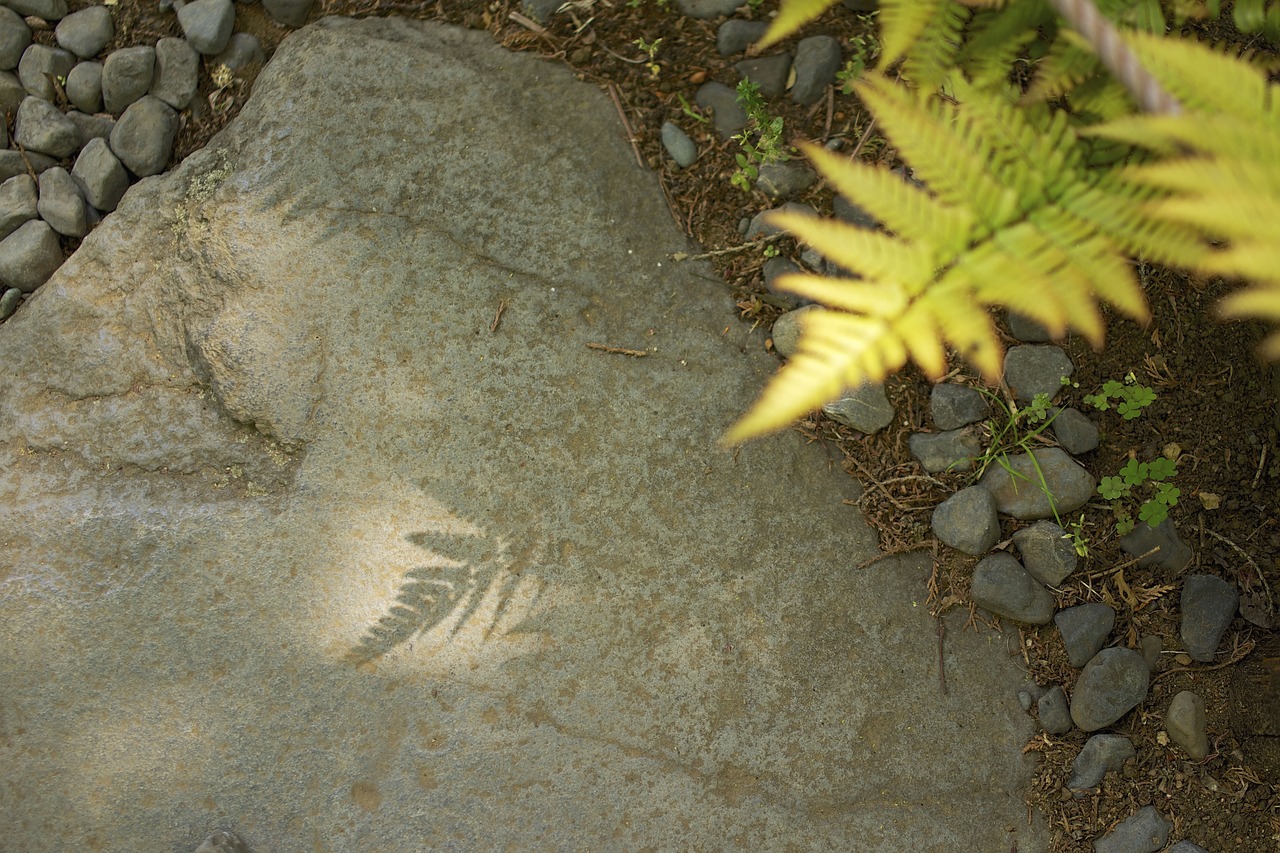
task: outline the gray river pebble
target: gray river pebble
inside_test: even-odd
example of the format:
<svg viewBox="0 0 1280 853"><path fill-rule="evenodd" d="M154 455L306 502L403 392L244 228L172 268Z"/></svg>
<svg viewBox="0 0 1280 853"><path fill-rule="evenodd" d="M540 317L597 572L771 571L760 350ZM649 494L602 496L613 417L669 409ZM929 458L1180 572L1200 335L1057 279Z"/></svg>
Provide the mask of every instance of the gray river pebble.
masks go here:
<svg viewBox="0 0 1280 853"><path fill-rule="evenodd" d="M24 223L37 217L38 196L36 183L28 174L24 173L9 178L0 184L0 240L16 231Z"/></svg>
<svg viewBox="0 0 1280 853"><path fill-rule="evenodd" d="M149 93L178 111L189 105L198 87L199 55L183 38L160 38L155 47L155 72Z"/></svg>
<svg viewBox="0 0 1280 853"><path fill-rule="evenodd" d="M105 110L114 115L120 115L131 105L147 94L152 84L154 73L156 52L153 46L137 46L114 51L104 61L102 75L102 93Z"/></svg>
<svg viewBox="0 0 1280 853"><path fill-rule="evenodd" d="M843 393L840 398L823 406L823 412L837 422L867 434L874 434L882 430L892 422L895 413L882 384L876 383L869 383Z"/></svg>
<svg viewBox="0 0 1280 853"><path fill-rule="evenodd" d="M1033 577L1047 586L1057 587L1076 569L1078 556L1065 530L1056 523L1046 520L1042 520L1014 532L1012 539L1019 552L1023 564Z"/></svg>
<svg viewBox="0 0 1280 853"><path fill-rule="evenodd" d="M930 410L934 424L941 430L953 430L983 420L989 414L986 400L978 390L969 387L952 383L941 383L933 386L930 397Z"/></svg>
<svg viewBox="0 0 1280 853"><path fill-rule="evenodd" d="M931 526L934 533L943 543L964 553L977 556L988 552L999 540L1000 527L994 499L988 491L977 486L972 486L960 490L937 506L932 515Z"/></svg>
<svg viewBox="0 0 1280 853"><path fill-rule="evenodd" d="M1185 649L1194 660L1207 663L1212 661L1222 637L1235 615L1239 604L1239 595L1235 586L1215 576L1209 575L1189 575L1184 580L1181 601L1182 618L1180 635Z"/></svg>
<svg viewBox="0 0 1280 853"><path fill-rule="evenodd" d="M1072 717L1077 726L1088 733L1111 725L1139 704L1145 698L1149 685L1150 674L1145 661L1138 652L1125 648L1114 647L1102 650L1085 666L1074 687L1071 706Z"/></svg>
<svg viewBox="0 0 1280 853"><path fill-rule="evenodd" d="M41 218L60 234L71 237L83 237L87 232L87 217L85 201L76 183L69 173L62 167L54 167L40 175L38 211Z"/></svg>
<svg viewBox="0 0 1280 853"><path fill-rule="evenodd" d="M841 65L841 50L839 40L827 35L818 35L802 39L798 44L794 63L795 81L791 91L791 99L798 104L805 105L814 104L823 97L827 89L835 80L835 76Z"/></svg>
<svg viewBox="0 0 1280 853"><path fill-rule="evenodd" d="M55 30L55 38L58 46L82 58L96 57L114 37L115 33L113 20L110 11L106 6L94 5L68 15L60 21Z"/></svg>
<svg viewBox="0 0 1280 853"><path fill-rule="evenodd" d="M53 274L64 260L59 237L48 224L39 220L32 220L25 223L14 232L0 242L0 282L28 293L33 292Z"/></svg>
<svg viewBox="0 0 1280 853"><path fill-rule="evenodd" d="M95 114L103 109L102 79L104 66L98 62L79 62L68 75L65 89L68 99L73 106L87 114Z"/></svg>
<svg viewBox="0 0 1280 853"><path fill-rule="evenodd" d="M11 70L17 68L22 55L32 41L32 32L21 16L6 7L0 6L0 69Z"/></svg>
<svg viewBox="0 0 1280 853"><path fill-rule="evenodd" d="M1008 348L1004 364L1005 381L1019 401L1031 402L1037 394L1046 393L1052 400L1063 388L1061 379L1072 374L1074 366L1067 354L1059 347L1052 345L1022 345Z"/></svg>
<svg viewBox="0 0 1280 853"><path fill-rule="evenodd" d="M1111 832L1095 841L1094 846L1095 853L1155 853L1164 847L1173 824L1164 819L1153 806L1146 806L1118 825Z"/></svg>
<svg viewBox="0 0 1280 853"><path fill-rule="evenodd" d="M1116 617L1115 611L1106 604L1096 602L1078 605L1056 613L1054 621L1062 637L1071 665L1081 669L1101 650L1114 626Z"/></svg>
<svg viewBox="0 0 1280 853"><path fill-rule="evenodd" d="M1053 618L1056 602L1053 594L1034 579L1013 556L1003 552L997 552L982 559L974 569L971 587L971 597L977 605L991 612L1018 622L1034 625L1045 625Z"/></svg>
<svg viewBox="0 0 1280 853"><path fill-rule="evenodd" d="M1123 736L1108 734L1098 734L1090 737L1073 762L1073 773L1067 783L1068 788L1076 790L1095 787L1100 784L1107 772L1119 772L1127 760L1136 756L1136 751L1129 739Z"/></svg>

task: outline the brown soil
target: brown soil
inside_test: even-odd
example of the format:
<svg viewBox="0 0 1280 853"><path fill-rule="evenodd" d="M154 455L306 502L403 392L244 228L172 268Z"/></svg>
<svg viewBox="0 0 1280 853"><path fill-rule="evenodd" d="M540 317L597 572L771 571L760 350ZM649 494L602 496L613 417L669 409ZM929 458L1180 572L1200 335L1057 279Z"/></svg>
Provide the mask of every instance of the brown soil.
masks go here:
<svg viewBox="0 0 1280 853"><path fill-rule="evenodd" d="M1063 787L1086 735L1036 736L1025 747L1041 760L1028 800L1048 816L1057 853L1093 851L1091 840L1148 803L1176 824L1170 840L1187 837L1218 851L1274 851L1280 847L1280 769L1274 761L1278 731L1245 711L1280 707L1280 676L1270 596L1280 594L1280 526L1275 519L1278 482L1276 383L1252 353L1264 330L1254 324L1214 322L1214 305L1229 286L1142 266L1154 320L1148 328L1113 320L1105 349L1096 353L1074 340L1066 342L1077 368L1064 400L1081 406L1081 396L1130 373L1160 396L1141 418L1126 422L1112 412L1093 415L1103 430L1103 447L1080 460L1098 476L1115 473L1130 455L1147 461L1164 452L1181 452L1176 482L1182 497L1170 515L1196 554L1189 571L1216 574L1240 586L1258 624L1237 617L1213 665L1188 665L1178 638L1180 579L1137 567L1119 550L1109 507L1100 499L1088 507L1083 518L1090 556L1061 589L1059 605L1102 600L1119 611L1114 642L1135 648L1143 635L1159 636L1166 649L1147 700L1111 729L1131 738L1139 755L1119 774L1110 774L1100 789L1073 795ZM317 14L400 15L487 29L508 48L538 52L612 94L633 136L637 157L657 172L678 225L710 251L742 246L738 222L772 205L762 194L744 194L729 183L738 146L689 118L681 108L706 78L736 85L735 58L721 58L714 47L717 23L684 18L660 0L584 0L543 28L522 17L517 3L446 0L413 3L384 0L322 0ZM975 561L932 544L929 521L933 507L967 481L963 474L926 477L905 449L911 432L928 428L928 383L910 369L887 384L900 418L877 436L864 436L817 415L797 426L809 438L836 446L844 455L845 469L868 486L861 502L887 549L932 548L937 566L931 588L933 609L968 608L975 620L987 620L966 601L967 577ZM816 106L799 108L783 97L769 106L785 119L785 139L845 139L864 159L895 165L894 150L875 130L855 98L835 90ZM198 149L236 114L249 95L252 75L216 86L207 67L195 103L184 115L174 161ZM763 253L757 248L713 257L744 322L770 324L780 312L762 286ZM1206 761L1192 762L1162 731L1162 716L1173 694L1191 689L1205 698L1212 749ZM1072 685L1075 675L1053 626L1035 629L994 623L1018 639L1023 667L1040 684ZM112 48L179 34L175 15L158 11L155 0L121 0L114 8L118 36ZM690 169L677 170L664 154L658 133L667 118L679 122L697 141L701 157ZM237 28L258 34L269 54L289 31L268 20L260 5L237 4ZM830 12L799 35L830 34L849 42L872 30L848 12ZM829 214L832 193L821 184L800 199ZM654 74L635 40L661 41ZM766 0L759 11L745 5L738 15L763 19L776 4ZM957 380L979 384L964 366L957 365ZM783 242L782 252L798 258L797 246ZM51 30L36 38L51 44Z"/></svg>

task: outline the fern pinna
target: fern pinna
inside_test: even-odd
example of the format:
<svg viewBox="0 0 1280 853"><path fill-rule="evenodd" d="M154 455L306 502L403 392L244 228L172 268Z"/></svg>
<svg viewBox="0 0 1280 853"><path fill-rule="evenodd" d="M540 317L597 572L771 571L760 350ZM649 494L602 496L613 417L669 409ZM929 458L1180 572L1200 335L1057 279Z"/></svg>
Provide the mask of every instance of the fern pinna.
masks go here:
<svg viewBox="0 0 1280 853"><path fill-rule="evenodd" d="M1140 207L1156 192L1086 164L1087 146L1061 111L1019 108L1003 97L965 88L961 76L951 84L960 104L944 98L923 99L885 77L871 73L857 84L858 94L925 187L915 187L887 169L851 161L811 144L802 147L833 188L885 224L884 232L795 213L776 212L771 220L859 278L793 275L779 281L779 286L826 305L803 316L800 348L750 412L728 434L732 442L782 427L852 386L880 380L912 360L933 378L945 373L947 344L973 363L989 380L999 378L1003 351L988 309L1003 305L1037 320L1057 336L1071 328L1100 346L1104 329L1098 305L1101 301L1140 321L1147 316L1145 299L1127 257L1133 253L1164 263L1189 264L1203 251L1190 228L1139 216Z"/></svg>

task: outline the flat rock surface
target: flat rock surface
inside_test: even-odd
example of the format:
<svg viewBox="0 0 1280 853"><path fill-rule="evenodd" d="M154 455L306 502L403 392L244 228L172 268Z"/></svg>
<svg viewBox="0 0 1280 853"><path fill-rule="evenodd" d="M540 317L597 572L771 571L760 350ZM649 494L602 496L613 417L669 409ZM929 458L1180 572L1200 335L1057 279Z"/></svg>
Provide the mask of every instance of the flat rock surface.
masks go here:
<svg viewBox="0 0 1280 853"><path fill-rule="evenodd" d="M499 50L485 34L405 21L326 19L286 39L237 121L173 173L141 182L0 334L0 498L7 510L0 551L0 822L14 850L191 850L214 829L234 830L253 850L594 849L857 849L869 851L1046 850L1041 826L1027 827L1022 791L1033 767L1020 752L1033 727L1014 699L1020 675L998 639L953 627L946 635L947 695L939 692L937 633L923 606L926 560L888 559L854 570L876 552L873 534L852 506L853 484L793 432L749 445L736 455L715 443L777 366L734 313L710 267L667 259L690 248L671 220L655 177L637 168L609 98L561 68ZM590 342L651 352L641 359L588 348ZM334 145L349 132L358 103L361 145Z"/></svg>

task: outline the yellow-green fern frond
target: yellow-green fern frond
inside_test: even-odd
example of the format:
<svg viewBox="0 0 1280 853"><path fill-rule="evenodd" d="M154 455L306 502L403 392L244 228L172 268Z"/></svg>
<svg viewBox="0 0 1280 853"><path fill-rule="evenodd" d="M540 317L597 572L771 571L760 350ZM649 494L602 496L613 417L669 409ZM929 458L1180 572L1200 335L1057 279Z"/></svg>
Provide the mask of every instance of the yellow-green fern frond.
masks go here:
<svg viewBox="0 0 1280 853"><path fill-rule="evenodd" d="M954 71L956 55L961 43L963 31L971 15L971 10L957 2L944 2L939 4L928 26L919 32L911 49L902 66L902 76L918 88L921 93L928 94L941 87L948 81Z"/></svg>
<svg viewBox="0 0 1280 853"><path fill-rule="evenodd" d="M1101 126L1092 131L1101 136L1144 146L1164 156L1126 170L1124 177L1150 194L1134 213L1159 228L1176 229L1196 235L1187 247L1193 256L1173 259L1179 265L1205 274L1247 279L1250 284L1223 302L1222 311L1228 317L1280 318L1280 241L1276 237L1276 223L1280 221L1280 96L1261 69L1201 44L1179 39L1134 36L1131 44L1156 75L1188 108L1179 116L1138 116ZM1270 357L1280 356L1280 332L1267 339L1262 351Z"/></svg>
<svg viewBox="0 0 1280 853"><path fill-rule="evenodd" d="M935 23L945 8L953 5L956 0L883 0L880 4L879 20L882 26L880 68L887 68L906 56L908 52Z"/></svg>
<svg viewBox="0 0 1280 853"><path fill-rule="evenodd" d="M1021 0L1016 2L1005 4L1000 9L983 11L975 15L970 23L965 41L957 56L957 63L978 88L995 88L1007 82L1013 62L1031 42L1040 37L1038 29L1052 23L1054 16L1047 0Z"/></svg>
<svg viewBox="0 0 1280 853"><path fill-rule="evenodd" d="M993 306L1009 307L1036 319L1058 335L1073 329L1099 345L1103 337L1102 302L1138 320L1147 316L1144 296L1126 254L1132 247L1150 248L1190 230L1176 225L1106 229L1110 221L1096 210L1111 199L1131 211L1158 192L1122 182L1109 173L1088 167L1079 150L1082 144L1066 116L1044 109L1020 110L1002 97L962 87L966 100L959 106L939 99L925 103L873 72L858 84L858 91L925 186L914 186L886 169L855 162L813 145L802 146L829 184L890 229L885 233L804 214L778 212L768 218L838 265L865 277L860 280L792 274L777 285L829 306L802 315L798 350L727 439L734 442L781 427L838 396L845 388L883 379L910 360L934 378L945 372L948 347L994 381L1002 368L1002 347L990 314ZM1178 254L1177 246L1163 248L1166 255Z"/></svg>
<svg viewBox="0 0 1280 853"><path fill-rule="evenodd" d="M763 49L778 43L796 32L806 24L819 17L839 0L782 0L777 16L765 34L756 45L757 49Z"/></svg>

